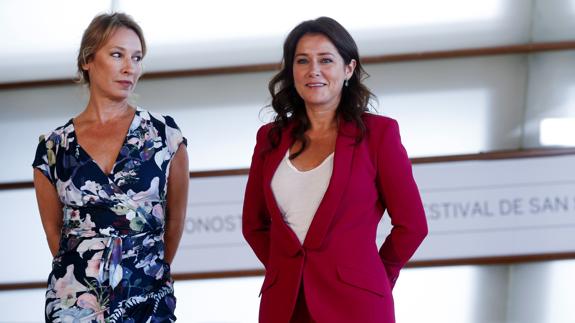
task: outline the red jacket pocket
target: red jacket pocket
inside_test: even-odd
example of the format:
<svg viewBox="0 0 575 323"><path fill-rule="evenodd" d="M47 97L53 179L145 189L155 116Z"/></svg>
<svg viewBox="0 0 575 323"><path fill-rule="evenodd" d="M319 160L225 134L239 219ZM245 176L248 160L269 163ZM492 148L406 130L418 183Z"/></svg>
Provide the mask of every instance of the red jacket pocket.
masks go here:
<svg viewBox="0 0 575 323"><path fill-rule="evenodd" d="M374 272L368 272L363 269L344 266L338 266L337 269L339 278L342 282L355 287L368 291L381 296L387 296L389 293L389 288L387 288L385 281L386 277L384 276L379 277Z"/></svg>

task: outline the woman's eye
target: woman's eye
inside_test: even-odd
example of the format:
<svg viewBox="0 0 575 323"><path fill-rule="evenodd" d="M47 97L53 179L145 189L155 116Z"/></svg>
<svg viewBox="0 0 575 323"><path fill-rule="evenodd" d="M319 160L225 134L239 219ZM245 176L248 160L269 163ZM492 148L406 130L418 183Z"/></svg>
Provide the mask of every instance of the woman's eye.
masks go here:
<svg viewBox="0 0 575 323"><path fill-rule="evenodd" d="M133 56L133 60L137 62L140 62L141 61L143 57L141 56Z"/></svg>
<svg viewBox="0 0 575 323"><path fill-rule="evenodd" d="M301 58L299 59L297 59L296 62L298 64L304 64L308 62L307 59Z"/></svg>
<svg viewBox="0 0 575 323"><path fill-rule="evenodd" d="M321 61L321 63L330 63L334 61L330 58L323 58Z"/></svg>
<svg viewBox="0 0 575 323"><path fill-rule="evenodd" d="M122 54L121 56L121 53L117 52L113 52L111 55L112 57L117 58L121 58Z"/></svg>

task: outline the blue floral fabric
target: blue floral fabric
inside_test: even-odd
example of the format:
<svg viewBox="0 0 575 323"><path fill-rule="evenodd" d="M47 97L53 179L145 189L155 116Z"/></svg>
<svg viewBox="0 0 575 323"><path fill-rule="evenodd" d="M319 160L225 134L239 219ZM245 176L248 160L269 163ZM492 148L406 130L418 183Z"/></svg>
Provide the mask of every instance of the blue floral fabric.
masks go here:
<svg viewBox="0 0 575 323"><path fill-rule="evenodd" d="M54 258L46 292L45 314L46 322L174 322L175 300L169 266L164 260L164 244L163 237L165 220L167 185L170 163L180 144L186 144L186 140L172 118L168 116L156 116L138 107L111 173L106 175L78 142L72 120L40 138L33 166L39 169L53 184L63 205L63 225L58 255Z"/></svg>

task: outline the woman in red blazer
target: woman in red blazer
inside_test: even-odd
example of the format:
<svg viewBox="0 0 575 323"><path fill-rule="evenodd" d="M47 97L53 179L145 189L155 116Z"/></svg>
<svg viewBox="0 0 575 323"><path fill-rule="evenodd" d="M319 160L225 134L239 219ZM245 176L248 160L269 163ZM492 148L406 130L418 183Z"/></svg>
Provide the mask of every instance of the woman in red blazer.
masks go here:
<svg viewBox="0 0 575 323"><path fill-rule="evenodd" d="M259 129L246 189L243 211L243 235L267 270L261 291L260 322L390 323L395 321L392 290L400 270L413 254L427 234L427 225L423 208L407 154L401 143L397 122L392 119L368 113L368 106L374 96L361 82L367 76L361 66L357 46L348 32L332 18L323 17L301 23L291 31L284 43L282 70L270 81L269 87L276 116L274 121ZM379 250L376 245L376 229L386 208L394 226Z"/></svg>

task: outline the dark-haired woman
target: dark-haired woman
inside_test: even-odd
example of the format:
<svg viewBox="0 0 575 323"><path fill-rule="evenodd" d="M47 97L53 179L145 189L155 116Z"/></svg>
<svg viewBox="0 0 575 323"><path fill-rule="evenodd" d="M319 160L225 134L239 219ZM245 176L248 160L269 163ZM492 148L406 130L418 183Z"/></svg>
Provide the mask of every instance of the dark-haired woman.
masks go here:
<svg viewBox="0 0 575 323"><path fill-rule="evenodd" d="M395 321L392 289L402 267L411 257L427 234L427 226L421 199L412 175L411 164L401 143L397 122L392 119L368 113L368 108L373 95L362 83L365 73L362 69L356 44L348 32L332 18L322 17L301 23L291 31L284 43L282 68L269 84L275 120L259 129L246 189L243 211L243 235L267 270L261 291L260 322L390 323ZM375 243L377 226L386 208L394 226L379 250Z"/></svg>
<svg viewBox="0 0 575 323"><path fill-rule="evenodd" d="M46 294L45 322L174 322L175 299L169 267L181 237L187 202L188 176L188 163L185 140L172 117L154 114L129 104L128 100L142 72L141 60L146 55L146 46L141 29L128 15L117 13L96 16L84 33L77 61L80 78L89 85L90 96L86 109L62 126L41 137L34 162L34 183L42 222L51 252L54 257Z"/></svg>

